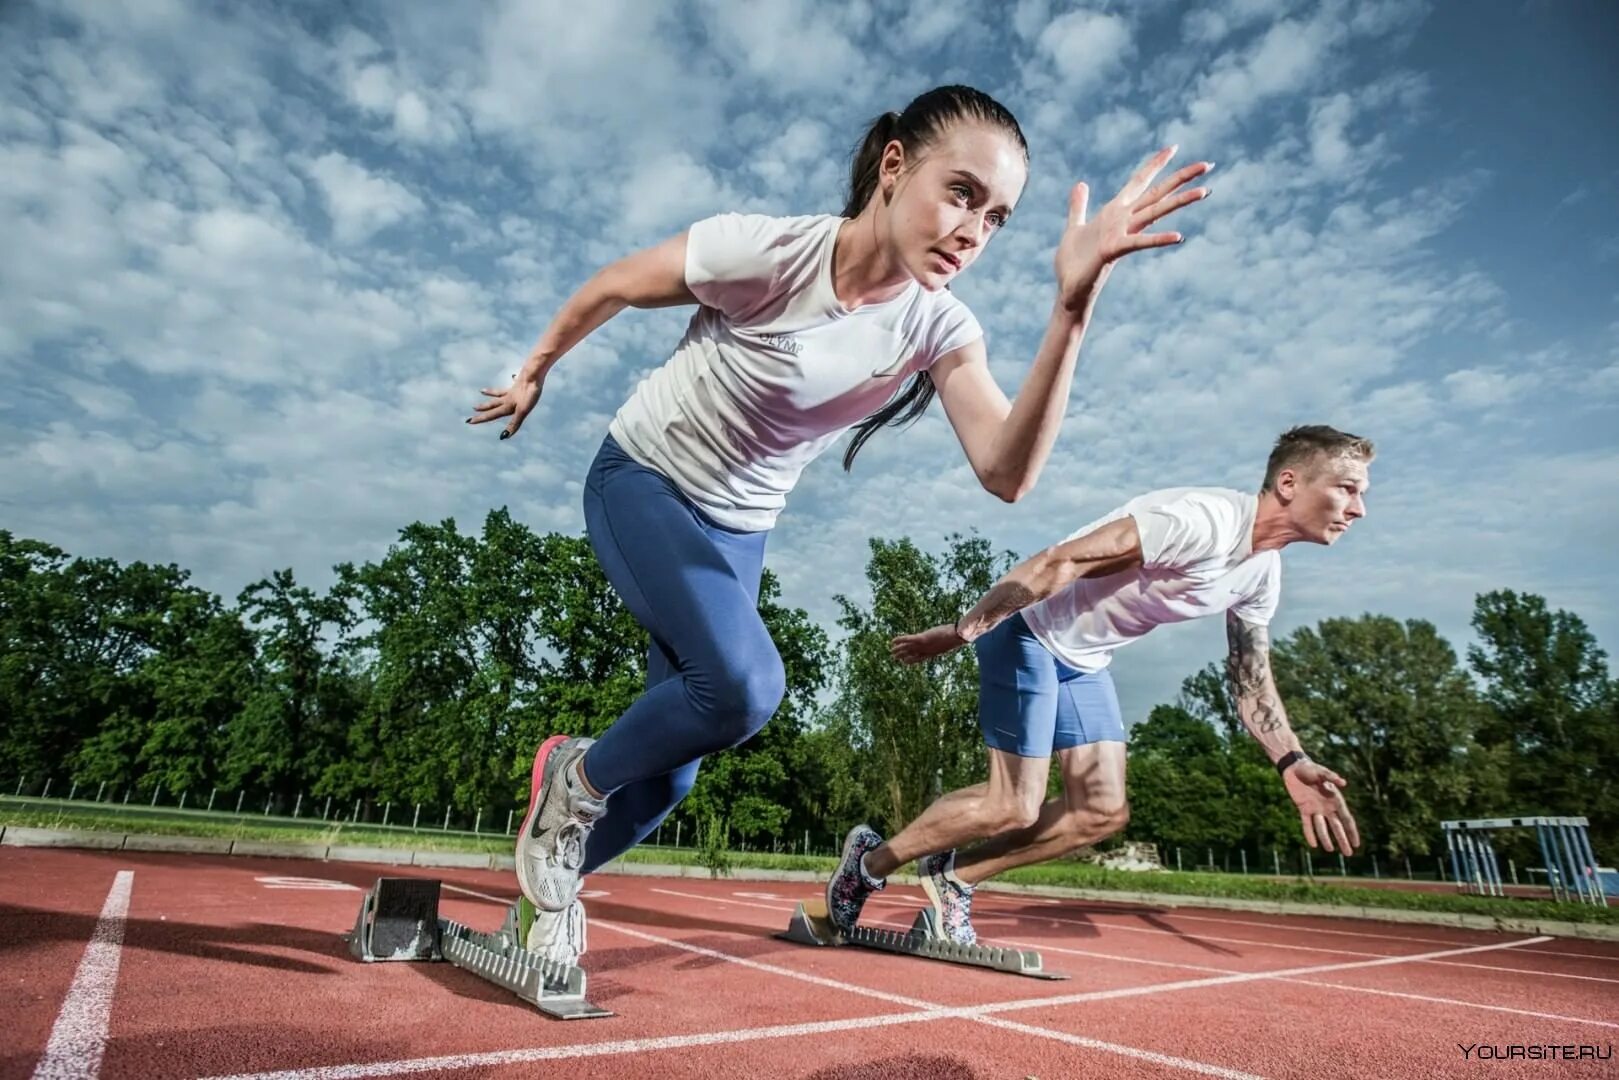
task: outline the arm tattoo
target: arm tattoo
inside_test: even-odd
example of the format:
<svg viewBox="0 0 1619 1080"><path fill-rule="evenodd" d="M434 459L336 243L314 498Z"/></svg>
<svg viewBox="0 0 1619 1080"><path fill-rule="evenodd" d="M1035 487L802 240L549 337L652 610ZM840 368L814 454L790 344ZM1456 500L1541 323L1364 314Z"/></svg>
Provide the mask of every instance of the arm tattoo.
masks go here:
<svg viewBox="0 0 1619 1080"><path fill-rule="evenodd" d="M1269 661L1269 637L1267 628L1252 625L1227 611L1228 648L1227 675L1238 702L1239 714L1251 711L1258 732L1271 733L1281 729L1285 723L1285 715L1271 676Z"/></svg>

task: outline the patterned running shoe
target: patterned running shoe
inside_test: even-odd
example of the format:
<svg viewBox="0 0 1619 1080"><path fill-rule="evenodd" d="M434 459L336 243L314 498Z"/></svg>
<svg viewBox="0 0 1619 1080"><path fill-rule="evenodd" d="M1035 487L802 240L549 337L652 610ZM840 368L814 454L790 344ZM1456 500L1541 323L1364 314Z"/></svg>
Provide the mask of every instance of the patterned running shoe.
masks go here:
<svg viewBox="0 0 1619 1080"><path fill-rule="evenodd" d="M957 945L973 945L977 943L977 937L970 918L973 887L952 879L954 867L955 854L954 850L922 857L918 862L922 886L932 905L936 926L946 939Z"/></svg>
<svg viewBox="0 0 1619 1080"><path fill-rule="evenodd" d="M554 962L576 966L580 956L586 951L586 919L582 901L576 899L559 913L536 909L524 946L528 950Z"/></svg>
<svg viewBox="0 0 1619 1080"><path fill-rule="evenodd" d="M606 811L606 801L592 798L568 774L594 740L557 735L543 742L536 753L532 774L530 806L518 834L515 859L520 890L541 911L562 913L575 899L580 888L585 842L594 824Z"/></svg>
<svg viewBox="0 0 1619 1080"><path fill-rule="evenodd" d="M829 917L840 932L848 933L856 925L864 902L871 893L883 889L887 883L867 876L861 864L863 855L883 844L882 837L867 825L862 824L853 828L847 836L843 849L841 862L827 884L826 895Z"/></svg>

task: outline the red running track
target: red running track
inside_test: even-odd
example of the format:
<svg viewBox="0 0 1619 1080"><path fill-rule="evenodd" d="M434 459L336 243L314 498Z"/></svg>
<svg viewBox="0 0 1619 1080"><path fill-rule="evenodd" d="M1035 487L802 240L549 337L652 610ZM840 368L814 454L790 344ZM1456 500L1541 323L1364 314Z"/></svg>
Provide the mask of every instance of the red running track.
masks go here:
<svg viewBox="0 0 1619 1080"><path fill-rule="evenodd" d="M1619 1032L1619 945L1426 927L980 894L974 917L983 938L1043 949L1046 965L1073 978L1048 982L852 948L814 949L773 939L811 885L597 875L588 894L590 999L618 1012L608 1020L556 1022L470 974L445 964L357 964L345 946L363 889L382 874L415 874L444 880L444 914L480 929L494 929L516 889L510 874L275 860L0 848L0 1078L37 1076L329 1078L404 1075L459 1077L798 1077L828 1080L1115 1077L1522 1077L1619 1075L1615 1061L1479 1060L1478 1053L1549 1045L1609 1054ZM872 900L870 921L909 926L921 894L894 887ZM98 920L121 871L129 873L127 918ZM69 1047L67 1065L41 1066L48 1045Z"/></svg>

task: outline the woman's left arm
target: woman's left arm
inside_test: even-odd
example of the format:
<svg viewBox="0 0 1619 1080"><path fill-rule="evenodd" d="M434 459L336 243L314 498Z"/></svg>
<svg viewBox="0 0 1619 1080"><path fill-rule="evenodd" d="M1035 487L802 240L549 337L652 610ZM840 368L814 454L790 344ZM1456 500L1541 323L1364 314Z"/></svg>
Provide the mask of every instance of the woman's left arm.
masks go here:
<svg viewBox="0 0 1619 1080"><path fill-rule="evenodd" d="M1068 220L1054 258L1058 295L1034 361L1015 401L1009 401L990 375L982 339L943 355L929 369L949 419L983 487L1006 502L1014 502L1032 489L1052 450L1066 409L1078 352L1096 302L1117 260L1133 252L1180 243L1179 232L1146 232L1153 223L1209 195L1208 188L1179 189L1213 168L1203 161L1182 168L1154 187L1152 181L1174 153L1171 147L1151 157L1093 219L1087 220L1088 186L1080 182L1072 190Z"/></svg>

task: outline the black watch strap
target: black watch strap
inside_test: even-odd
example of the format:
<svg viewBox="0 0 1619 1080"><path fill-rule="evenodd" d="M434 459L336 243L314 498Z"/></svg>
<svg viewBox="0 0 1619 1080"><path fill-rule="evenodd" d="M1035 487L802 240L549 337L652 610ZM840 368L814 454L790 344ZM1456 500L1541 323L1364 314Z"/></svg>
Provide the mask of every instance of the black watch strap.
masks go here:
<svg viewBox="0 0 1619 1080"><path fill-rule="evenodd" d="M1309 757L1301 750L1294 750L1285 754L1275 762L1275 768L1279 774L1284 774L1289 767L1301 761L1310 761Z"/></svg>

